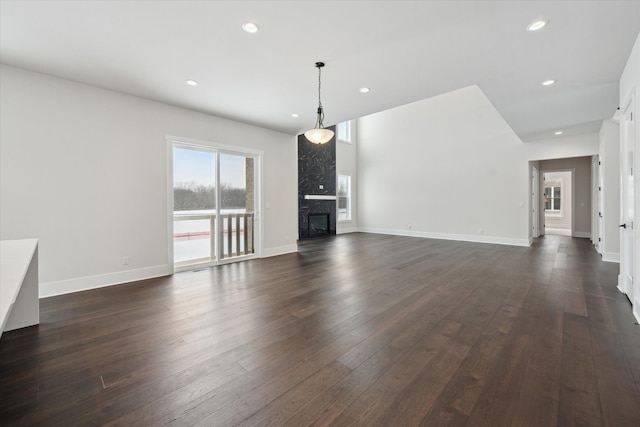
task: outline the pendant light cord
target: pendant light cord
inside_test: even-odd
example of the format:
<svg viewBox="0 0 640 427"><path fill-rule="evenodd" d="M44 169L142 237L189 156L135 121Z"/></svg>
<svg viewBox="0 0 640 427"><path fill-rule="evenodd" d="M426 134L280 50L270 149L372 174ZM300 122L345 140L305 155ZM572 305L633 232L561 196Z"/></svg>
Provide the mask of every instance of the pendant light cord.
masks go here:
<svg viewBox="0 0 640 427"><path fill-rule="evenodd" d="M316 66L317 66L319 75L318 80L318 95L319 103L318 107L317 114L316 128L324 128L323 122L324 116L323 108L321 102L321 69L324 64L322 64L322 66L317 63Z"/></svg>
<svg viewBox="0 0 640 427"><path fill-rule="evenodd" d="M330 141L334 138L335 134L333 130L324 128L324 112L321 100L321 68L325 65L323 62L319 61L315 64L318 69L318 105L316 123L314 128L305 132L304 135L309 142L316 144L324 144Z"/></svg>

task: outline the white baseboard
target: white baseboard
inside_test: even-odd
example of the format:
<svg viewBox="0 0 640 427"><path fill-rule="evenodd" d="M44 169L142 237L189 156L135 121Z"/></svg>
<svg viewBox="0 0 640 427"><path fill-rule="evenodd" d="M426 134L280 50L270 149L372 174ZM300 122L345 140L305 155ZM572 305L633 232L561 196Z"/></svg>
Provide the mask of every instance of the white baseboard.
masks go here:
<svg viewBox="0 0 640 427"><path fill-rule="evenodd" d="M59 281L43 283L40 284L40 298L44 298L59 295L110 286L135 281L170 275L173 271L172 265L160 265L151 267L93 276L83 277Z"/></svg>
<svg viewBox="0 0 640 427"><path fill-rule="evenodd" d="M288 245L277 247L270 248L262 250L261 258L265 258L297 252L298 250L297 244L291 244L293 245Z"/></svg>
<svg viewBox="0 0 640 427"><path fill-rule="evenodd" d="M619 263L620 261L620 254L618 253L604 252L602 252L602 260L606 262L610 262Z"/></svg>
<svg viewBox="0 0 640 427"><path fill-rule="evenodd" d="M40 298L44 298L76 292L110 286L157 277L165 276L173 274L173 268L170 264L139 269L71 279L52 282L41 283L39 287L39 292ZM297 252L297 244L265 249L262 254L262 258Z"/></svg>
<svg viewBox="0 0 640 427"><path fill-rule="evenodd" d="M481 243L496 244L515 246L530 247L529 238L521 239L507 238L488 236L466 235L439 233L414 231L408 230L402 230L386 229L367 227L359 227L359 231L368 233L394 235L414 237L418 237L436 239L461 241Z"/></svg>
<svg viewBox="0 0 640 427"><path fill-rule="evenodd" d="M632 314L636 320L637 323L640 324L640 299L635 297L635 301L631 301L632 309ZM626 293L622 287L622 282L621 284L622 279L620 275L618 275L618 281L617 288L619 292L626 296L630 299L628 294Z"/></svg>
<svg viewBox="0 0 640 427"><path fill-rule="evenodd" d="M354 226L345 226L339 225L337 228L336 233L337 235L350 233L359 232L358 227Z"/></svg>
<svg viewBox="0 0 640 427"><path fill-rule="evenodd" d="M626 295L627 294L623 291L622 286L621 278L620 273L617 277L617 289L622 293Z"/></svg>
<svg viewBox="0 0 640 427"><path fill-rule="evenodd" d="M587 238L591 239L591 233L589 232L580 232L576 231L573 233L573 237L582 238Z"/></svg>

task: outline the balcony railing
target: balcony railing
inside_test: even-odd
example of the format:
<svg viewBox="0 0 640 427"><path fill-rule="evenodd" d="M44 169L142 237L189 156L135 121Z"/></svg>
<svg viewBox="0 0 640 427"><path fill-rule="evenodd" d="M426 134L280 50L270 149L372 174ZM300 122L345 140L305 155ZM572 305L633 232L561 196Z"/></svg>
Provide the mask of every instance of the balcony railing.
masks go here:
<svg viewBox="0 0 640 427"><path fill-rule="evenodd" d="M213 261L219 252L216 248L216 237L218 219L216 214L202 213L190 213L180 212L174 214L174 263L179 264L186 264ZM254 254L254 212L249 212L220 213L221 227L222 232L219 236L220 259L225 259Z"/></svg>

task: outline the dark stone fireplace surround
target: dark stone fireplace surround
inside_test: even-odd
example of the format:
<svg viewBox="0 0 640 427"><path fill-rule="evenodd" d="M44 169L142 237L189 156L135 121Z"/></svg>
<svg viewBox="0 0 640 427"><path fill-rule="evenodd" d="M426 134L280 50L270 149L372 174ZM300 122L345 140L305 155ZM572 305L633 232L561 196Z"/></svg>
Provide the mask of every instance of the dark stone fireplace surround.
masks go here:
<svg viewBox="0 0 640 427"><path fill-rule="evenodd" d="M331 200L308 199L304 196L336 196L336 142L335 137L327 143L320 145L311 143L302 135L298 135L298 209L299 239L305 239L318 236L309 234L309 214L329 214L329 228L328 235L336 235L336 223L337 215L335 198ZM335 125L329 128L335 132Z"/></svg>

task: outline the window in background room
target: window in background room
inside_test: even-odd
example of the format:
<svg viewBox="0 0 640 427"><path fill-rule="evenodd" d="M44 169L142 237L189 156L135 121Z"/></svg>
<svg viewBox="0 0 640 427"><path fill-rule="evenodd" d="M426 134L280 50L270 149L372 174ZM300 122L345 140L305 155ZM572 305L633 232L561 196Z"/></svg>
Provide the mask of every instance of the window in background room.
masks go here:
<svg viewBox="0 0 640 427"><path fill-rule="evenodd" d="M343 142L350 143L352 142L351 133L351 122L349 121L345 121L347 122L343 122L336 125L337 131L337 138L338 140Z"/></svg>
<svg viewBox="0 0 640 427"><path fill-rule="evenodd" d="M351 176L345 175L339 175L338 178L338 218L337 216L338 221L351 221Z"/></svg>
<svg viewBox="0 0 640 427"><path fill-rule="evenodd" d="M561 187L558 185L554 185L545 187L544 193L545 207L545 211L558 212L558 214L561 210Z"/></svg>

